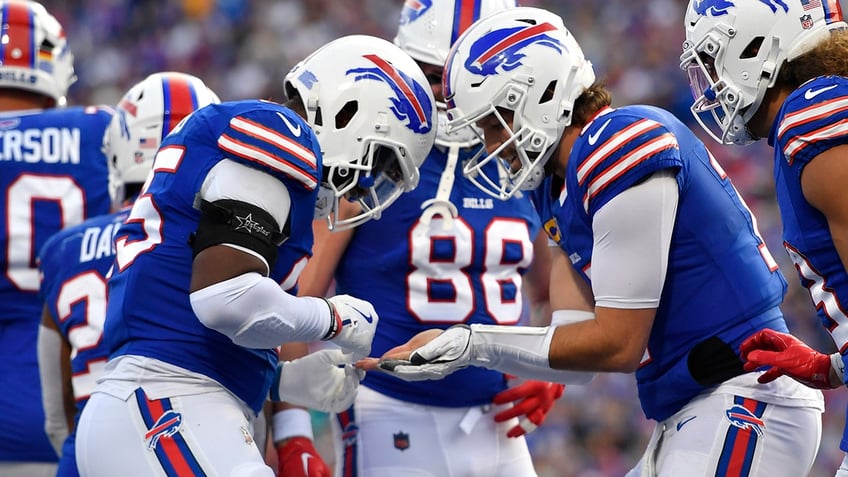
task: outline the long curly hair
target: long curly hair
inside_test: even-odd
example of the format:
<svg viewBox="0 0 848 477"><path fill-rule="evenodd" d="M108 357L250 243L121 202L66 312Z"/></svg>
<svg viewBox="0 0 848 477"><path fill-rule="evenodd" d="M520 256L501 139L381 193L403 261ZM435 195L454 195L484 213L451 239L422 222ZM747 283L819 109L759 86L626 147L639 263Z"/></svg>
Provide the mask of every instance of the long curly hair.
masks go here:
<svg viewBox="0 0 848 477"><path fill-rule="evenodd" d="M595 82L576 99L574 105L574 110L572 114L572 118L571 125L580 127L585 126L592 117L602 108L611 105L612 101L612 94L602 82Z"/></svg>
<svg viewBox="0 0 848 477"><path fill-rule="evenodd" d="M794 87L799 86L809 80L821 76L834 75L848 77L848 30L836 30L825 40L816 46L810 51L789 62L785 63L778 74L778 82Z"/></svg>

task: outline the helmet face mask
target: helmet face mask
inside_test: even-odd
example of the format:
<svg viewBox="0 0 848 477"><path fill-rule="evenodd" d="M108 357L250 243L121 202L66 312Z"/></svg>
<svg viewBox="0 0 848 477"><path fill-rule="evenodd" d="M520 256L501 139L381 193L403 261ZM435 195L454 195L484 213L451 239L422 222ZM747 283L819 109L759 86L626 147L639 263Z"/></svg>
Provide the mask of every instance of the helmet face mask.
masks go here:
<svg viewBox="0 0 848 477"><path fill-rule="evenodd" d="M775 85L782 64L807 52L836 28L846 28L838 2L832 11L830 2L777 2L766 0L739 0L725 1L691 0L685 16L686 38L680 60L680 67L688 73L694 100L690 110L706 132L721 144L749 144L755 140L748 130L747 125L757 112L768 89Z"/></svg>
<svg viewBox="0 0 848 477"><path fill-rule="evenodd" d="M65 106L68 88L76 81L73 64L74 58L69 48L62 25L40 4L35 2L10 0L0 2L0 18L4 39L0 51L0 87L27 90L52 98L57 107Z"/></svg>
<svg viewBox="0 0 848 477"><path fill-rule="evenodd" d="M354 35L335 40L322 47L293 68L285 78L288 97L299 96L306 110L307 121L316 133L323 155L324 178L316 211L316 217L328 216L330 230L343 230L380 217L383 211L402 193L413 189L419 183L418 168L430 152L435 136L435 102L426 78L414 60L394 45L376 37ZM343 218L339 214L339 202L342 198L357 203L361 210L356 216Z"/></svg>
<svg viewBox="0 0 848 477"><path fill-rule="evenodd" d="M108 160L109 168L109 189L115 209L125 200L125 185L144 183L149 176L156 154L163 139L172 131L174 127L195 110L207 105L220 102L219 98L199 78L183 73L168 72L152 74L129 89L119 102L111 121L104 134L102 149Z"/></svg>
<svg viewBox="0 0 848 477"><path fill-rule="evenodd" d="M591 63L586 61L578 44L557 15L542 9L520 7L496 13L476 23L457 41L448 57L443 85L449 112L449 132L487 123L504 129L504 136L493 135L504 141L484 154L466 163L463 172L477 187L490 196L506 200L519 190L536 188L544 176L544 166L556 149L565 128L570 125L575 100L593 83L595 78ZM512 111L511 122L504 117L504 111ZM512 156L501 158L502 152Z"/></svg>

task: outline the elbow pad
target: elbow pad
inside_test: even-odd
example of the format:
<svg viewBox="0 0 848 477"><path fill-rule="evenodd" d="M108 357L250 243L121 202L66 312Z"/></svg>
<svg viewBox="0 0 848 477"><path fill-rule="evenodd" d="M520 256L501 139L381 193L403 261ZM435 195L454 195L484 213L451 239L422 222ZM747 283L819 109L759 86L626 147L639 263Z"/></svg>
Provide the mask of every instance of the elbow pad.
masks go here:
<svg viewBox="0 0 848 477"><path fill-rule="evenodd" d="M199 321L209 328L226 335L237 345L258 349L272 349L286 342L308 342L320 340L336 322L325 300L312 297L296 297L287 293L273 280L254 272L249 272L191 293L190 298L192 307Z"/></svg>

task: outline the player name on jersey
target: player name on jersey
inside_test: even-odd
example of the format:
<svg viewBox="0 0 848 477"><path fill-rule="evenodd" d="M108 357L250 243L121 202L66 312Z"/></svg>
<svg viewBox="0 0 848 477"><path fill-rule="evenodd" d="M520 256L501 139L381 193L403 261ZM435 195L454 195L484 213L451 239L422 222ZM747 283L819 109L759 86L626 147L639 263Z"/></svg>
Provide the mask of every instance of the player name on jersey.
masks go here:
<svg viewBox="0 0 848 477"><path fill-rule="evenodd" d="M0 130L0 161L13 161L31 163L36 163L40 162L52 164L58 163L67 164L80 164L80 128L62 128L48 127L40 128Z"/></svg>
<svg viewBox="0 0 848 477"><path fill-rule="evenodd" d="M80 245L80 253L79 260L81 263L99 259L108 256L114 255L114 236L122 223L116 222L100 227L90 227L85 229Z"/></svg>

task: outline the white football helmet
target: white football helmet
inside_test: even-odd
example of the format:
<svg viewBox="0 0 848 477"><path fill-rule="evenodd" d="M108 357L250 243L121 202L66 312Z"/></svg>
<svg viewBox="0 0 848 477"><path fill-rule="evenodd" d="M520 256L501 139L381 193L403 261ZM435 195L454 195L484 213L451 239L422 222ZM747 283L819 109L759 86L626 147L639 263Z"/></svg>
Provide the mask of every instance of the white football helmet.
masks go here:
<svg viewBox="0 0 848 477"><path fill-rule="evenodd" d="M768 88L774 85L783 64L809 51L833 30L846 27L838 2L825 0L690 0L685 17L686 38L680 60L680 67L687 71L695 100L690 109L703 128L718 142L726 144L748 144L754 141L746 126L758 109ZM707 124L707 116L712 116L713 124Z"/></svg>
<svg viewBox="0 0 848 477"><path fill-rule="evenodd" d="M479 1L457 0L406 0L402 9L398 29L393 42L419 63L443 67L452 45L469 26L480 19L499 11L516 7L516 0L491 0ZM462 147L468 147L479 143L479 136L469 129L456 130L453 134L447 134L447 121L445 103L437 100L438 122L435 143L446 148L456 143ZM429 81L442 81L428 76Z"/></svg>
<svg viewBox="0 0 848 477"><path fill-rule="evenodd" d="M486 116L493 115L509 133L510 138L489 154L485 151L465 164L463 172L483 192L500 199L508 199L520 189L532 189L540 184L544 176L544 166L558 144L565 127L571 124L574 101L596 80L592 66L585 58L579 45L558 16L544 9L520 7L496 13L472 25L455 44L448 57L443 78L443 89L447 103L450 130L471 127ZM519 167L513 167L498 156L510 145L514 145ZM499 111L499 107L514 112L512 129ZM498 167L483 169L488 163L494 163Z"/></svg>
<svg viewBox="0 0 848 477"><path fill-rule="evenodd" d="M152 74L129 89L119 102L103 139L103 151L109 162L109 190L114 205L118 206L125 200L125 185L144 183L151 171L154 159L162 141L175 126L193 111L209 104L220 102L218 96L197 77L187 74L175 72L164 72Z"/></svg>
<svg viewBox="0 0 848 477"><path fill-rule="evenodd" d="M317 217L328 216L330 229L337 230L354 227L370 219L378 219L383 211L403 193L417 186L419 178L418 169L434 143L436 114L433 94L422 71L412 58L390 42L372 36L354 35L337 39L320 48L294 67L285 78L286 93L290 99L299 95L305 107L308 121L316 134L322 151L324 171L316 212ZM340 218L338 203L343 197L359 205L362 211L353 217Z"/></svg>
<svg viewBox="0 0 848 477"><path fill-rule="evenodd" d="M76 81L73 65L73 56L68 46L64 31L60 23L40 3L29 1L0 1L0 23L2 23L2 42L0 42L0 87L27 90L53 98L58 107L65 106L68 88Z"/></svg>

